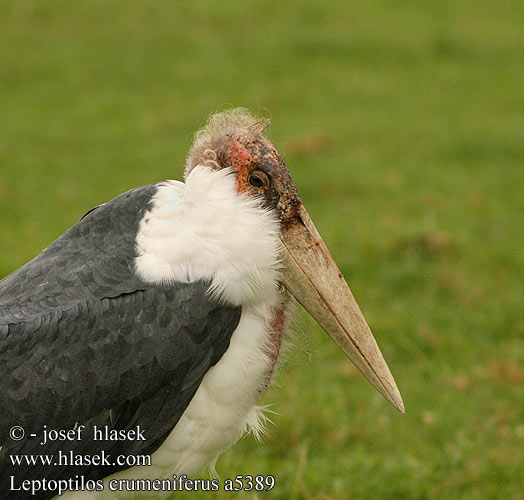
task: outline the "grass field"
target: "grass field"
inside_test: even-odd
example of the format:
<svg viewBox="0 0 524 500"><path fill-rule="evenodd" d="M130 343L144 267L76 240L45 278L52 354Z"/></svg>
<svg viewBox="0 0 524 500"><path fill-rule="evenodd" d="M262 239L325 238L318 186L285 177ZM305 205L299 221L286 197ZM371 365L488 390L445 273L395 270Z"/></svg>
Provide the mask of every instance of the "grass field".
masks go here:
<svg viewBox="0 0 524 500"><path fill-rule="evenodd" d="M299 313L297 340L277 383L262 399L277 413L262 446L249 436L219 459L217 468L222 480L241 474L274 475L277 485L266 493L190 493L180 498L419 500L524 499L524 29L524 4L521 0L483 1L378 1L227 2L3 0L0 14L0 276L4 276L37 254L90 208L136 186L168 178L179 178L192 134L212 111L241 105L272 118L271 138L286 158L308 210L354 291L403 393L407 414L399 415L364 380L311 319Z"/></svg>

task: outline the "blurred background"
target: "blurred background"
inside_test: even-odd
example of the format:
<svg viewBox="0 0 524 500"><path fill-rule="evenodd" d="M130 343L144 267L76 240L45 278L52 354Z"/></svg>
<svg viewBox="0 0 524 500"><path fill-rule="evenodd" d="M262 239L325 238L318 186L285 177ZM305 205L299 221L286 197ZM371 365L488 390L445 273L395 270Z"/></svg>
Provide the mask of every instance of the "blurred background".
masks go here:
<svg viewBox="0 0 524 500"><path fill-rule="evenodd" d="M302 2L93 0L2 0L0 16L0 278L32 258L94 206L136 186L170 178L181 179L184 160L194 133L213 111L241 105L272 120L270 136L285 158L311 216L350 284L396 378L406 403L407 415L399 415L371 387L313 321L300 311L297 326L299 332L275 385L262 400L276 412L262 447L250 435L218 460L217 470L223 480L241 474L273 474L277 485L267 493L191 493L186 498L307 499L439 499L524 499L524 1L438 1L434 0Z"/></svg>

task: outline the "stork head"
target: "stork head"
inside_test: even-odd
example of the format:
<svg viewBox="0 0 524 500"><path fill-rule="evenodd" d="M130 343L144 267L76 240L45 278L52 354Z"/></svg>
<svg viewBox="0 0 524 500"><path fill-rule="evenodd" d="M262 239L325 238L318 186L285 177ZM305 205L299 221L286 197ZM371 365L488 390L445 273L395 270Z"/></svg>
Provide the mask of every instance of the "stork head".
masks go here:
<svg viewBox="0 0 524 500"><path fill-rule="evenodd" d="M284 286L324 329L378 391L399 411L404 412L404 405L396 384L361 311L340 271L310 218L297 192L295 184L283 160L265 134L268 123L264 120L258 120L244 110L237 109L212 116L202 131L198 133L188 158L186 173L198 164L206 164L215 169L230 168L236 173L238 191L260 199L266 207L276 212L281 226L282 258L284 266L282 282Z"/></svg>

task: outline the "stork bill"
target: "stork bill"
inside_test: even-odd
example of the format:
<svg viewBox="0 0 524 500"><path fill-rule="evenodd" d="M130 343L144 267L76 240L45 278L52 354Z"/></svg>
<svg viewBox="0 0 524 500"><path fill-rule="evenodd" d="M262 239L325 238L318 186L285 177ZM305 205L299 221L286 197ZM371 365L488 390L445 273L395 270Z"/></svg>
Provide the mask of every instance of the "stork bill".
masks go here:
<svg viewBox="0 0 524 500"><path fill-rule="evenodd" d="M395 408L404 414L404 405L397 386L366 321L346 282L303 205L299 209L299 216L290 222L282 232L283 252L286 271L283 280L286 288L323 328L368 380Z"/></svg>
<svg viewBox="0 0 524 500"><path fill-rule="evenodd" d="M257 402L271 380L295 298L317 321L371 383L397 410L405 411L399 391L368 326L343 277L307 213L284 161L266 136L267 124L240 109L213 115L195 139L186 163L185 183L170 180L133 189L93 209L32 260L0 281L0 488L2 499L28 499L28 488L39 485L37 498L48 499L60 493L62 499L127 498L141 493L132 488L132 480L154 481L184 474L191 476L206 467L213 468L218 457L251 428L256 435L263 430L264 416ZM149 464L125 461L128 456L149 456ZM45 455L53 461L19 459ZM95 491L83 492L88 481ZM113 457L105 461L86 457ZM68 457L58 465L57 456Z"/></svg>

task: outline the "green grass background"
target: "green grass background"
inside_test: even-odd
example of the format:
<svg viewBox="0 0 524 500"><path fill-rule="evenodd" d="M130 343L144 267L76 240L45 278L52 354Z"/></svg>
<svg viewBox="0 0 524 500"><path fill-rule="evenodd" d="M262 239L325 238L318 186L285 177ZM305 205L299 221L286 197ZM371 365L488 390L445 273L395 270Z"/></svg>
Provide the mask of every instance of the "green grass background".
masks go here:
<svg viewBox="0 0 524 500"><path fill-rule="evenodd" d="M352 288L380 344L403 395L407 411L403 417L390 407L354 369L314 322L299 313L300 334L275 386L263 398L277 413L262 446L249 436L221 457L217 467L222 480L240 474L273 474L277 486L267 493L191 493L182 498L311 499L408 499L413 500L524 499L524 4L521 0L475 1L402 0L398 1L231 1L3 0L0 9L0 277L25 263L94 206L138 185L180 176L192 135L211 111L242 105L272 119L271 137L286 159L306 206Z"/></svg>

